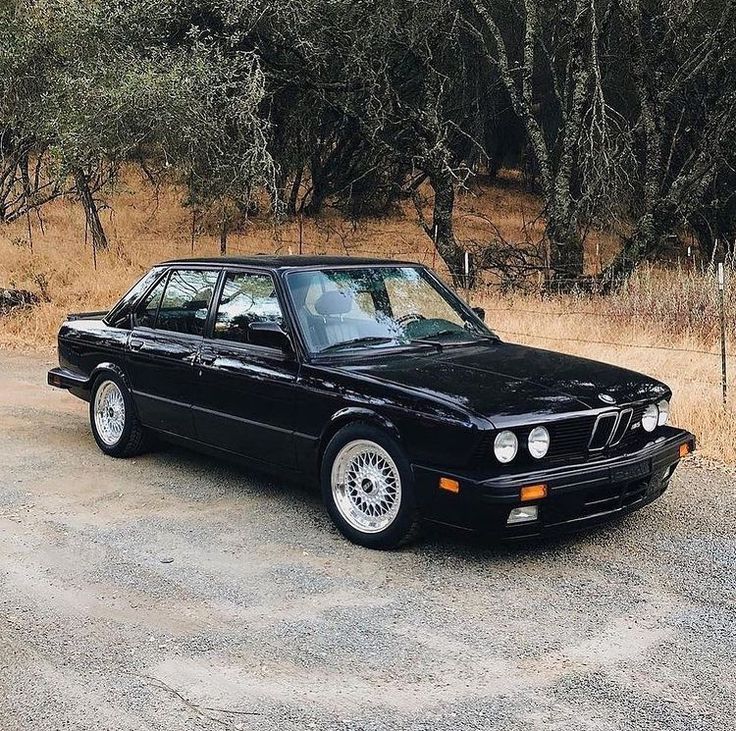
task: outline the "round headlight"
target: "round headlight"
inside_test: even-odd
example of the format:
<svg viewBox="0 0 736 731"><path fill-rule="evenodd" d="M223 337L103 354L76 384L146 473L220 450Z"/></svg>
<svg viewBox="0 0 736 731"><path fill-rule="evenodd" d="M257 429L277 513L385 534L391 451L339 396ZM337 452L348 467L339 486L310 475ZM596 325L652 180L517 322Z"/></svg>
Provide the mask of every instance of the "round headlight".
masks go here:
<svg viewBox="0 0 736 731"><path fill-rule="evenodd" d="M657 425L659 418L659 410L655 404L650 404L644 410L641 421L642 427L646 432L653 432Z"/></svg>
<svg viewBox="0 0 736 731"><path fill-rule="evenodd" d="M502 463L507 463L512 461L516 455L518 450L518 440L515 434L510 431L506 430L499 433L494 440L494 453L497 460Z"/></svg>
<svg viewBox="0 0 736 731"><path fill-rule="evenodd" d="M550 438L548 430L544 427L540 426L533 429L530 433L528 439L528 447L530 455L537 459L541 459L547 454L550 444Z"/></svg>
<svg viewBox="0 0 736 731"><path fill-rule="evenodd" d="M665 425L668 421L670 410L670 405L667 400L663 399L657 405L659 411L658 424L660 426Z"/></svg>

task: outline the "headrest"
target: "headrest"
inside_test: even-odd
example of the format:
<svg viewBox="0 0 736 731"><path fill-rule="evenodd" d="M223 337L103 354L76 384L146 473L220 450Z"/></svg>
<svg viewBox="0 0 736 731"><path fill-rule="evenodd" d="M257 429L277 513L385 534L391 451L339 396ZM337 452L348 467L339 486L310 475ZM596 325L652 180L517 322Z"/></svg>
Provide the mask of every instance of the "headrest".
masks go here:
<svg viewBox="0 0 736 731"><path fill-rule="evenodd" d="M315 310L319 315L326 316L342 315L350 312L353 307L354 301L351 296L342 291L332 290L324 293L317 299L314 305Z"/></svg>

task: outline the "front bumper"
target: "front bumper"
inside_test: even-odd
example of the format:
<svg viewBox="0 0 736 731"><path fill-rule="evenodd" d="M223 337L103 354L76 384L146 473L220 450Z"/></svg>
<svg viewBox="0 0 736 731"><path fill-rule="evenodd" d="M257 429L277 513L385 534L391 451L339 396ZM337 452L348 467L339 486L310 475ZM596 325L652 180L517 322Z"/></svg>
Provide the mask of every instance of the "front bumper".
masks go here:
<svg viewBox="0 0 736 731"><path fill-rule="evenodd" d="M504 474L486 478L482 475L457 473L419 465L413 465L420 509L427 520L490 533L505 538L523 537L582 529L641 508L663 494L680 459L680 447L686 443L691 453L695 447L695 437L687 431L664 426L659 431L656 439L635 452L602 458L580 464L561 466L516 474ZM538 519L532 522L506 525L510 510L523 505L538 505ZM544 499L522 503L519 496L522 486L546 484L549 492ZM455 478L460 484L459 492L452 494L438 488L439 477Z"/></svg>

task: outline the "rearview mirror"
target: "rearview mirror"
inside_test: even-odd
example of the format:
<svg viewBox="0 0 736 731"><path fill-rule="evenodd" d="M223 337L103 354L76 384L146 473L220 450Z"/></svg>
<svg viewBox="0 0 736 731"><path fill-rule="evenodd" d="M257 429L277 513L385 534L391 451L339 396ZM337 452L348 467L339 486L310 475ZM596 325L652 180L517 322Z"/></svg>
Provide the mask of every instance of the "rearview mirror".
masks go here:
<svg viewBox="0 0 736 731"><path fill-rule="evenodd" d="M248 328L249 332L249 342L254 345L278 349L284 352L292 352L292 347L289 335L284 331L279 323L274 321L263 321L251 323Z"/></svg>
<svg viewBox="0 0 736 731"><path fill-rule="evenodd" d="M473 312L478 316L481 321L485 322L485 312L484 308L480 307L472 307Z"/></svg>

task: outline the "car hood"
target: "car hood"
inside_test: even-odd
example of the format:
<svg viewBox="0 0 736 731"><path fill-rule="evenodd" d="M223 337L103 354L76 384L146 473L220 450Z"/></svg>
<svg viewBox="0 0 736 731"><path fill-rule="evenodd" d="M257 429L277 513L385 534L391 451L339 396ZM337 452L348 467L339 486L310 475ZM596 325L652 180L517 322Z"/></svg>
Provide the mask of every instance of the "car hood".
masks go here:
<svg viewBox="0 0 736 731"><path fill-rule="evenodd" d="M436 350L406 353L376 354L362 360L360 364L342 366L341 370L421 392L488 418L497 425L512 423L520 417L545 418L567 413L601 409L611 404L599 398L603 395L619 405L663 397L670 392L663 384L647 376L619 367L574 356L499 341L469 346L446 347L441 351Z"/></svg>

